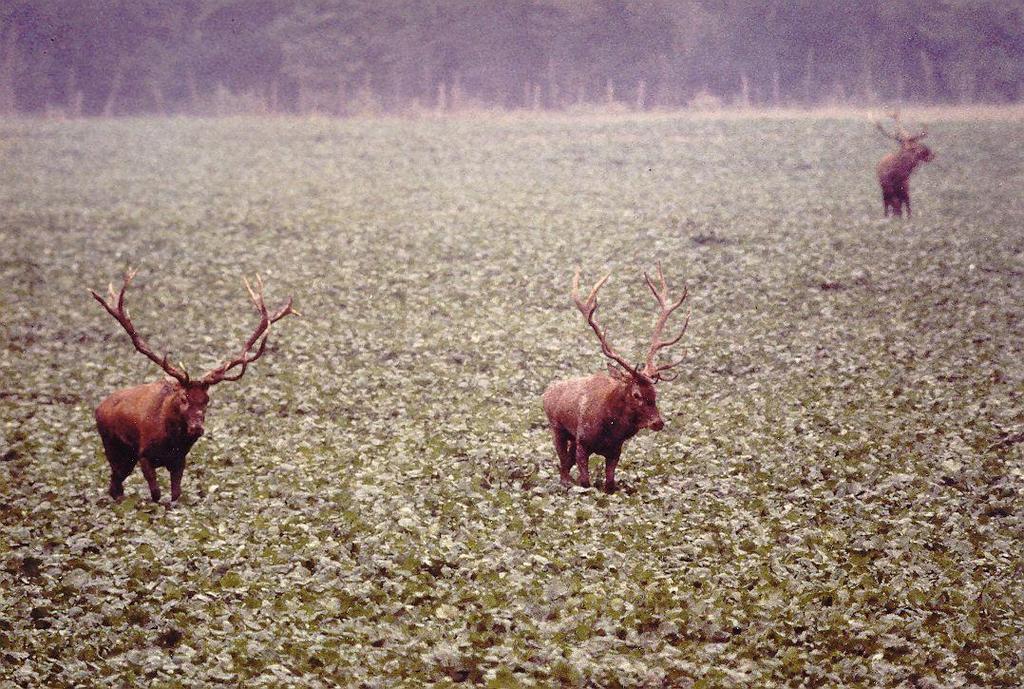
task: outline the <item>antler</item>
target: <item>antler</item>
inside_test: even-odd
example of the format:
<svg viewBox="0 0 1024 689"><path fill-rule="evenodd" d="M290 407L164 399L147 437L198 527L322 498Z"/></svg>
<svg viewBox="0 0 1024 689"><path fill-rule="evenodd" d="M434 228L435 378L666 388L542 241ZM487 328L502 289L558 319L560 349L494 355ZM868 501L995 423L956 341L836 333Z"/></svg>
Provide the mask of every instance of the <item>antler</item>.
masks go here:
<svg viewBox="0 0 1024 689"><path fill-rule="evenodd" d="M115 294L112 282L108 286L110 302L106 301L95 291L90 288L89 293L120 323L127 333L136 349L162 368L166 373L186 385L189 381L189 375L184 369L173 366L169 361L169 357L166 353L161 357L154 352L137 332L124 305L125 293L127 288L138 271L130 269L125 272L122 286L119 294Z"/></svg>
<svg viewBox="0 0 1024 689"><path fill-rule="evenodd" d="M902 144L907 139L907 134L900 120L900 114L898 110L894 110L887 113L890 119L894 120L895 129L893 133L887 132L880 121L875 120L875 126L883 135Z"/></svg>
<svg viewBox="0 0 1024 689"><path fill-rule="evenodd" d="M291 296L275 314L270 315L264 301L262 280L258 274L255 281L256 285L255 291L247 279L243 280L252 301L260 314L260 321L252 334L245 343L239 355L205 374L200 381L204 386L210 386L225 381L236 381L244 375L248 365L261 357L265 350L270 326L277 321L290 314L301 315L292 308ZM241 367L235 374L228 375L232 368ZM258 347L254 353L252 350L258 341Z"/></svg>
<svg viewBox="0 0 1024 689"><path fill-rule="evenodd" d="M613 349L595 318L595 313L598 306L597 293L610 276L609 272L594 285L585 301L581 301L579 297L579 288L580 270L576 269L572 285L572 298L576 305L598 337L601 345L602 353L617 363L627 371L639 376L636 366L632 365Z"/></svg>
<svg viewBox="0 0 1024 689"><path fill-rule="evenodd" d="M688 289L684 286L683 294L678 300L670 304L667 283L662 270L660 262L657 262L657 268L660 285L660 291L645 271L644 276L645 280L660 307L660 312L655 324L650 347L647 354L643 374L656 382L662 380L669 381L674 379L676 375L667 376L662 373L682 364L685 358L681 358L669 364L659 366L655 366L655 357L660 350L678 343L684 335L687 328L690 316L689 310L681 331L675 338L668 340L662 340L661 336L670 316L686 299L688 295Z"/></svg>
<svg viewBox="0 0 1024 689"><path fill-rule="evenodd" d="M886 137L894 140L901 144L909 142L915 142L924 138L927 134L927 126L922 124L922 131L916 135L911 135L904 126L900 118L900 114L898 110L893 110L886 114L894 121L895 127L895 131L891 134L885 130L880 121L875 120L875 125Z"/></svg>

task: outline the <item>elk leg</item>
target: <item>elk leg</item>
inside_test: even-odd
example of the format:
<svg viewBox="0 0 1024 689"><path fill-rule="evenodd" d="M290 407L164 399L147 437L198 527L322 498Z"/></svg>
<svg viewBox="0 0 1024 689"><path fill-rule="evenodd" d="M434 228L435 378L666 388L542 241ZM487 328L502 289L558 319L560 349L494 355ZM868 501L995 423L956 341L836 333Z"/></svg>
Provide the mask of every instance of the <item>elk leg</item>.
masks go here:
<svg viewBox="0 0 1024 689"><path fill-rule="evenodd" d="M114 438L101 434L104 452L111 470L111 476L108 491L109 495L115 500L121 498L124 492L123 485L124 481L134 468L135 459L128 447Z"/></svg>
<svg viewBox="0 0 1024 689"><path fill-rule="evenodd" d="M911 208L909 193L905 192L903 198L903 202L906 208L907 216L908 218L912 217L912 213Z"/></svg>
<svg viewBox="0 0 1024 689"><path fill-rule="evenodd" d="M605 493L610 494L616 490L615 472L620 456L618 452L607 456L605 462Z"/></svg>
<svg viewBox="0 0 1024 689"><path fill-rule="evenodd" d="M139 463L140 467L148 485L152 501L159 502L161 494L155 470L149 459L145 457L141 457Z"/></svg>
<svg viewBox="0 0 1024 689"><path fill-rule="evenodd" d="M180 463L173 465L170 469L171 501L175 502L180 498L181 492L181 482L185 465L184 459Z"/></svg>
<svg viewBox="0 0 1024 689"><path fill-rule="evenodd" d="M567 486L573 484L569 471L574 462L574 441L567 431L552 425L551 430L555 447L559 460L560 480L562 484Z"/></svg>
<svg viewBox="0 0 1024 689"><path fill-rule="evenodd" d="M589 467L588 465L590 452L584 446L581 442L576 442L575 457L579 475L579 485L583 487L590 487Z"/></svg>

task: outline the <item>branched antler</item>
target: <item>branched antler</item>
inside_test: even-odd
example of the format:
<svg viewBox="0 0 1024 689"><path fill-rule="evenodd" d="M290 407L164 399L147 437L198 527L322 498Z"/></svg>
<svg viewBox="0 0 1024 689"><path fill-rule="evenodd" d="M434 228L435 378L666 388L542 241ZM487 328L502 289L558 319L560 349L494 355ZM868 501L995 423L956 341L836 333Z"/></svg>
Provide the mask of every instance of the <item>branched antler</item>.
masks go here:
<svg viewBox="0 0 1024 689"><path fill-rule="evenodd" d="M896 141L901 144L918 141L927 136L927 126L923 125L920 133L916 135L911 135L905 128L900 118L900 114L898 110L894 110L886 114L894 121L895 128L893 133L887 132L880 121L875 121L876 128L885 136Z"/></svg>
<svg viewBox="0 0 1024 689"><path fill-rule="evenodd" d="M125 272L122 286L119 293L115 293L112 283L108 285L109 301L105 300L94 290L88 290L91 294L121 325L127 333L136 349L162 368L169 375L183 384L188 384L189 376L184 367L176 367L170 363L168 353L161 356L157 355L148 345L134 327L124 303L126 290L138 271L130 269Z"/></svg>
<svg viewBox="0 0 1024 689"><path fill-rule="evenodd" d="M579 290L580 269L576 269L572 285L572 299L598 337L601 345L602 353L607 357L620 365L626 371L637 374L636 368L614 350L608 341L604 332L595 319L595 313L598 307L597 293L610 276L609 272L594 285L585 301L580 301Z"/></svg>
<svg viewBox="0 0 1024 689"><path fill-rule="evenodd" d="M686 358L681 358L671 363L659 366L655 364L655 358L660 350L671 346L679 342L686 331L690 317L690 312L688 311L683 327L677 336L668 340L661 340L662 333L670 316L686 299L688 295L688 289L684 286L683 292L680 298L670 304L667 284L659 261L657 267L660 289L656 286L645 271L644 276L645 280L660 307L660 312L655 324L650 347L646 357L643 373L654 381L669 381L675 378L675 374L667 375L663 373L681 364Z"/></svg>
<svg viewBox="0 0 1024 689"><path fill-rule="evenodd" d="M293 301L290 296L278 311L270 315L264 301L262 280L258 274L255 281L256 289L244 278L245 285L252 301L260 315L260 320L251 336L247 340L238 356L223 363L203 376L200 382L207 387L225 381L236 381L244 375L248 365L261 357L265 351L267 339L271 325L289 314L301 315L292 306ZM235 367L240 367L236 373L228 374ZM255 351L251 351L259 342Z"/></svg>

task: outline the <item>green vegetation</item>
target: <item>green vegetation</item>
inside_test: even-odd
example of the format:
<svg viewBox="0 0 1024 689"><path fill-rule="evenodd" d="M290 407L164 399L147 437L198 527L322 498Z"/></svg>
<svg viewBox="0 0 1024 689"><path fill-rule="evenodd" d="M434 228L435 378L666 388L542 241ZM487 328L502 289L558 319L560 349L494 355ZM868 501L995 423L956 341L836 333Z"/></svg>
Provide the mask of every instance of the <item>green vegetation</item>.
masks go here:
<svg viewBox="0 0 1024 689"><path fill-rule="evenodd" d="M663 119L352 120L147 120L6 123L0 133L0 686L313 686L882 687L1017 687L1024 683L1024 443L1024 196L1024 122L934 121L930 140L939 158L915 174L913 221L885 221L871 169L888 146L864 119ZM660 388L665 431L638 435L624 450L617 495L560 487L538 397L550 380L602 369L596 342L567 298L572 269L580 264L587 280L610 268L602 314L616 348L639 355L653 312L640 273L660 258L672 283L687 278L693 310L683 376ZM254 324L241 276L262 273L271 305L292 293L303 316L276 326L267 354L240 382L215 388L205 436L190 454L180 506L153 505L138 471L126 483L126 500L112 505L91 409L108 392L158 375L85 290L103 286L129 264L142 268L128 299L135 322L151 341L197 372L227 356Z"/></svg>

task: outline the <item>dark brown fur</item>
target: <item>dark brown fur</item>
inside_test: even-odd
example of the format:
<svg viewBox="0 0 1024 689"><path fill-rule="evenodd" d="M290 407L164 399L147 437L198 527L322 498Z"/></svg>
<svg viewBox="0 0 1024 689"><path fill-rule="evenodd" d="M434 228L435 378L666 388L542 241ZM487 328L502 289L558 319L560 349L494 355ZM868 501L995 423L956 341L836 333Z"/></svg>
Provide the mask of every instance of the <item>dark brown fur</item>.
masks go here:
<svg viewBox="0 0 1024 689"><path fill-rule="evenodd" d="M891 209L893 216L902 216L902 210L905 205L908 218L912 215L909 190L909 177L920 163L931 161L935 156L930 149L919 141L928 135L926 127L917 135L912 135L904 128L898 110L888 114L895 124L895 130L891 133L886 131L880 122L875 123L879 131L885 136L897 142L899 149L885 156L877 165L876 170L883 197L883 214L888 217Z"/></svg>
<svg viewBox="0 0 1024 689"><path fill-rule="evenodd" d="M580 486L590 487L589 458L592 453L605 457L605 492L612 493L616 489L615 472L624 443L645 427L658 432L665 426L656 405L655 383L675 377L668 371L682 363L682 359L669 364L659 365L655 361L659 351L677 343L685 333L686 323L675 338L662 341L661 336L669 317L686 299L687 291L675 302L669 302L667 285L659 264L658 269L659 287L645 273L645 281L661 307L643 369L631 365L613 349L595 318L598 291L607 279L607 275L596 283L585 301L579 298L579 270L574 277L572 291L573 300L599 339L603 354L611 360L608 372L552 383L545 391L542 402L559 460L560 479L563 485L571 485L570 469L576 464Z"/></svg>
<svg viewBox="0 0 1024 689"><path fill-rule="evenodd" d="M291 298L272 316L264 303L262 282L257 275L256 290L246 281L250 297L260 315L260 321L239 354L194 381L184 369L170 363L167 355L159 356L138 333L125 306L125 293L135 274L128 270L119 294L110 285L108 301L90 289L91 294L124 329L137 350L162 368L169 375L166 379L116 391L101 402L95 410L96 423L111 471L109 493L115 500L123 496L123 483L138 463L147 482L152 500L159 501L161 495L155 472L157 467L166 467L170 473L172 502L179 499L186 456L194 444L204 433L205 412L209 404L209 388L223 381L241 379L249 365L264 354L270 325L294 312Z"/></svg>
<svg viewBox="0 0 1024 689"><path fill-rule="evenodd" d="M204 418L209 399L205 386L195 385L186 388L175 379L153 382L117 391L106 398L97 408L95 414L97 426L111 471L109 494L116 499L123 495L123 482L138 463L147 482L153 501L160 501L160 492L155 473L157 467L166 467L170 473L171 501L177 501L181 493L181 482L187 453L204 432Z"/></svg>
<svg viewBox="0 0 1024 689"><path fill-rule="evenodd" d="M909 218L912 214L909 190L909 177L919 164L933 160L934 155L928 147L915 141L909 141L901 144L900 150L887 155L877 164L877 177L882 190L884 215L888 217L891 209L893 216L901 216L904 205Z"/></svg>
<svg viewBox="0 0 1024 689"><path fill-rule="evenodd" d="M616 371L610 375L604 373L552 383L541 398L560 463L560 479L563 485L572 485L570 470L575 463L578 470L580 486L590 486L589 458L592 453L605 457L605 489L609 494L615 490L615 471L624 443L645 427L658 432L665 426L656 406L656 391L652 383Z"/></svg>

